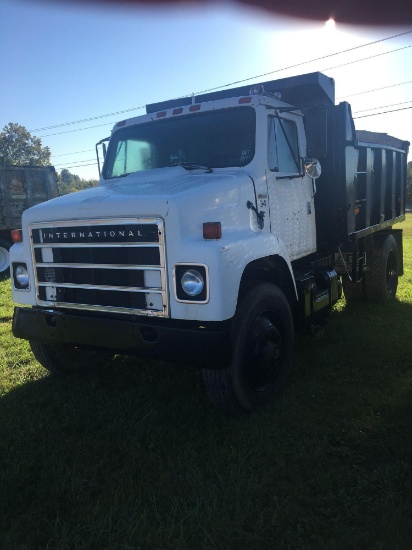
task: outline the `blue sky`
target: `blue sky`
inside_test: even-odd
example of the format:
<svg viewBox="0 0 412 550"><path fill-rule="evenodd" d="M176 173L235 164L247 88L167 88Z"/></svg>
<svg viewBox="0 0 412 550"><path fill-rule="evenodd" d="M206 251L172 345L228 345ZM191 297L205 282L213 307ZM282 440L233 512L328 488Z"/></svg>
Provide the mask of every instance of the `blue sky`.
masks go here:
<svg viewBox="0 0 412 550"><path fill-rule="evenodd" d="M145 113L140 107L145 104L194 93L246 79L250 83L320 70L336 80L336 99L350 101L355 116L365 116L355 120L356 128L389 133L412 143L412 33L371 45L366 44L412 30L408 28L381 28L351 27L283 18L227 3L213 3L205 7L187 5L170 8L120 8L22 0L0 0L0 64L2 72L0 91L0 130L9 122L17 122L42 139L52 152L52 162L58 170L66 167L83 178L98 178L94 149L95 143L108 135L115 121ZM128 113L104 117L100 115L133 109ZM390 113L365 117L378 112L395 111ZM351 48L358 48L338 55L331 55Z"/></svg>

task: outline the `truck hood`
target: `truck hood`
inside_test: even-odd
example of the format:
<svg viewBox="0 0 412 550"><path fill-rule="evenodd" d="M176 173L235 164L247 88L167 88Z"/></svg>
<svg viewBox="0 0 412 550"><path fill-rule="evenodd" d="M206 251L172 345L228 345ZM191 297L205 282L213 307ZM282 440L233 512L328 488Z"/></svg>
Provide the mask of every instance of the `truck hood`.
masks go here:
<svg viewBox="0 0 412 550"><path fill-rule="evenodd" d="M246 190L247 195L253 191L252 180L243 169L218 169L208 174L203 170L194 170L188 171L182 167L172 167L135 173L122 178L117 178L101 184L97 187L59 197L28 209L23 216L23 225L38 222L121 217L152 216L167 217L171 209L177 209L182 214L191 212L198 217L200 212L207 212L210 220L210 210L235 207Z"/></svg>

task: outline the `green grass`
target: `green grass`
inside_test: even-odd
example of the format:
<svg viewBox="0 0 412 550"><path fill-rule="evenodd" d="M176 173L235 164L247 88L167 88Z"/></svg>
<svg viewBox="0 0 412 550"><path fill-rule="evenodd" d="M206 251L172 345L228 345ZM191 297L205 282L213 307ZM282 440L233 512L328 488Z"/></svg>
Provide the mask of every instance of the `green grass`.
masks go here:
<svg viewBox="0 0 412 550"><path fill-rule="evenodd" d="M405 232L405 275L401 278L397 301L388 307L336 305L325 330L316 336L302 334L297 337L295 367L288 388L279 402L256 414L238 419L225 419L212 410L204 394L198 372L166 364L119 357L99 374L60 378L51 376L34 361L26 342L11 337L12 306L8 280L0 284L0 546L1 550L56 549L105 549L109 550L154 549L303 549L411 550L412 546L412 214L403 225Z"/></svg>

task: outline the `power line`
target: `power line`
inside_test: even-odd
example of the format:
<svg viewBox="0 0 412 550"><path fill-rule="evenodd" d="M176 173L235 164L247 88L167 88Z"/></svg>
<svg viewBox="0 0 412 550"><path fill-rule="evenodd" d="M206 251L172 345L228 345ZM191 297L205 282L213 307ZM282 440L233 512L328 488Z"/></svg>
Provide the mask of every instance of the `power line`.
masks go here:
<svg viewBox="0 0 412 550"><path fill-rule="evenodd" d="M37 129L31 130L29 132L43 131L56 128L80 123L87 122L98 119L121 114L136 110L139 110L145 108L145 104L144 106L135 107L111 113L96 116L76 121L67 122L58 124Z"/></svg>
<svg viewBox="0 0 412 550"><path fill-rule="evenodd" d="M76 168L90 166L97 166L97 162L94 163L82 165L77 165L75 164L71 166L67 166L66 169Z"/></svg>
<svg viewBox="0 0 412 550"><path fill-rule="evenodd" d="M405 31L405 32L387 37L371 42L322 56L311 60L307 60L287 67L285 67L233 82L204 90L195 92L195 95L209 92L242 83L256 78L260 78L286 70L338 55L366 47L406 35L412 33L412 31ZM72 125L117 115L137 110L145 109L145 105L100 115L80 120L62 123L32 130L29 132L44 131L50 129L58 128L63 126ZM48 137L58 134L50 134L42 137ZM389 54L393 52L385 52ZM188 96L180 96L184 98Z"/></svg>
<svg viewBox="0 0 412 550"><path fill-rule="evenodd" d="M412 79L411 81L408 81L391 85L386 86L370 90L363 91L352 94L347 95L344 97L340 97L336 99L346 99L346 98L364 94L382 90L403 85L412 83Z"/></svg>
<svg viewBox="0 0 412 550"><path fill-rule="evenodd" d="M357 60L352 61L336 66L320 70L325 71L330 70L357 63L385 55L392 53L412 47L412 43L411 45L406 46L385 52L380 53ZM40 138L54 136L69 133L90 129L105 126L107 126L112 123L104 124L70 130L39 136ZM216 87L211 89L202 91L203 92L196 92L195 96L196 95L217 89ZM321 59L334 55L338 54L330 54L322 57L318 59ZM231 83L235 84L246 81L244 80ZM259 77L265 76L272 73L267 73ZM272 72L277 72L286 69L281 69ZM245 80L251 80L249 79L253 78L259 78L257 77L251 77ZM105 115L101 115L100 117L94 117L96 118L100 118ZM358 47L350 49L356 49L360 47L359 45ZM222 87L230 86L230 84L227 85ZM303 62L302 64L310 62ZM344 51L350 51L349 49ZM343 51L338 53L344 53ZM409 83L409 81L405 83Z"/></svg>
<svg viewBox="0 0 412 550"><path fill-rule="evenodd" d="M365 115L354 117L352 118L356 119L374 116L389 113L405 110L411 109L412 107L412 106L408 107L405 107L403 108L386 111L382 111L382 112Z"/></svg>
<svg viewBox="0 0 412 550"><path fill-rule="evenodd" d="M370 108L357 111L356 111L352 114L355 114L369 111L391 107L408 103L412 102L412 100L408 100L410 101L406 101L392 104L383 106L375 107Z"/></svg>
<svg viewBox="0 0 412 550"><path fill-rule="evenodd" d="M411 45L406 46L385 52L357 60L351 61L337 66L326 68L328 69L322 69L322 71L330 70L338 68L367 60L378 57L412 47L412 43ZM41 137L49 137L69 133L100 127L105 126L111 125L113 123L107 123L103 124L87 127L74 129L40 136ZM198 92L195 94L205 93L204 92ZM412 81L410 81L403 83L406 84ZM358 94L365 93L367 92L361 92ZM100 118L99 116L94 118ZM357 94L351 94L354 95L359 95ZM255 78L254 76L250 78ZM379 89L384 89L383 87Z"/></svg>
<svg viewBox="0 0 412 550"><path fill-rule="evenodd" d="M39 136L39 137L43 138L44 137L49 137L63 134L75 132L94 128L105 126L111 126L115 123L113 122L109 122L111 123L108 123L97 125L81 128L70 130L68 130L61 132Z"/></svg>
<svg viewBox="0 0 412 550"><path fill-rule="evenodd" d="M279 72L307 64L334 56L349 52L385 41L402 36L408 34L412 33L412 31L408 31L401 33L365 44L330 54L325 55L314 59L305 61L286 67L275 70L258 75L250 77L217 87L207 89L196 93L196 95L217 90L228 87L233 85L242 83L255 78L260 78Z"/></svg>
<svg viewBox="0 0 412 550"><path fill-rule="evenodd" d="M80 154L82 153L94 151L94 149L88 149L90 150L76 151L78 152L67 153L55 155L52 154L51 156L53 157L66 156L73 154Z"/></svg>
<svg viewBox="0 0 412 550"><path fill-rule="evenodd" d="M385 52L384 52L370 56L361 59L355 60L339 65L322 69L321 68L321 72L339 68L364 61L378 57L392 53L412 47L412 43L411 45L406 46Z"/></svg>
<svg viewBox="0 0 412 550"><path fill-rule="evenodd" d="M66 166L73 163L73 162L77 162L81 163L93 161L96 159L92 158L94 159L89 159L74 161L66 163L56 164L54 165L55 167Z"/></svg>

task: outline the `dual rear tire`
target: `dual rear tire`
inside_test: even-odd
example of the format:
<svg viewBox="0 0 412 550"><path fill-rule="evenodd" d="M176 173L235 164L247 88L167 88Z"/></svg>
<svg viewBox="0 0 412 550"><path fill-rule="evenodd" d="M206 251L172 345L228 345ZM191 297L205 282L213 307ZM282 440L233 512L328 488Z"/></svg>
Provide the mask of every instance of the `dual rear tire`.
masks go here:
<svg viewBox="0 0 412 550"><path fill-rule="evenodd" d="M398 285L399 271L399 256L398 247L394 236L390 234L375 236L372 258L371 256L369 268L365 273L362 281L355 283L351 282L346 275L342 277L343 290L348 303L358 303L364 301L385 304L395 299Z"/></svg>

